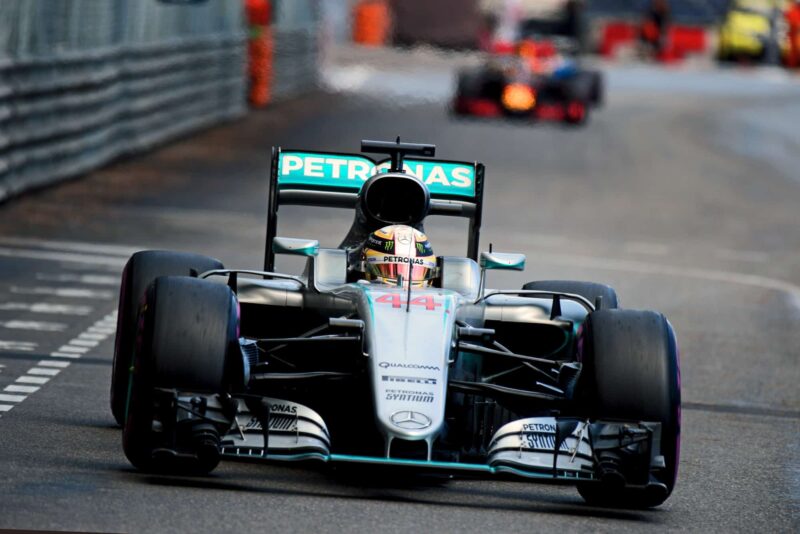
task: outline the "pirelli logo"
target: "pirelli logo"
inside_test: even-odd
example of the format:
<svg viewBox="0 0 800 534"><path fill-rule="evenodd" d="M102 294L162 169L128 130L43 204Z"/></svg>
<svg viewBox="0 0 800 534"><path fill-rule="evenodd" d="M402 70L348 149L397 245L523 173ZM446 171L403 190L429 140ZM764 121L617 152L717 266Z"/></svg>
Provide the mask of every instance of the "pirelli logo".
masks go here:
<svg viewBox="0 0 800 534"><path fill-rule="evenodd" d="M410 384L437 385L437 378L428 378L418 377L404 376L382 375L382 381L384 382L405 383Z"/></svg>

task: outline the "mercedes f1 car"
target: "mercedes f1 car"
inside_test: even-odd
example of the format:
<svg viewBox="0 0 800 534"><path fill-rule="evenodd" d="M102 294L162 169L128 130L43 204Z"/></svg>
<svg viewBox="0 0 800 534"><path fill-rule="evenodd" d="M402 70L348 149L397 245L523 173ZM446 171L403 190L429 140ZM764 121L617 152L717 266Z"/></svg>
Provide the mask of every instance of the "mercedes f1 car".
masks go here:
<svg viewBox="0 0 800 534"><path fill-rule="evenodd" d="M498 477L573 484L588 502L607 506L648 507L661 504L674 489L678 468L680 432L680 381L676 338L670 323L658 312L621 309L613 288L597 283L558 280L532 281L520 289L488 289L485 278L491 269L524 269L525 255L478 250L485 174L483 164L433 159L435 146L399 142L363 141L362 152L390 154L389 160L377 161L363 155L273 149L264 269L229 269L213 258L180 252L144 251L133 254L123 271L111 390L111 411L123 428L123 450L135 468L152 472L208 473L224 458L280 462L297 461L335 465L377 465L414 472L471 477ZM278 207L287 204L349 208L355 213L351 229L338 248L321 248L317 240L277 237ZM419 241L402 253L381 229L389 225L409 227L420 237L427 215L466 217L469 221L466 257L433 256L430 246ZM300 256L307 266L299 275L275 271L275 254ZM364 261L374 268L410 264L387 278L365 276ZM416 278L417 267L424 267L425 278Z"/></svg>

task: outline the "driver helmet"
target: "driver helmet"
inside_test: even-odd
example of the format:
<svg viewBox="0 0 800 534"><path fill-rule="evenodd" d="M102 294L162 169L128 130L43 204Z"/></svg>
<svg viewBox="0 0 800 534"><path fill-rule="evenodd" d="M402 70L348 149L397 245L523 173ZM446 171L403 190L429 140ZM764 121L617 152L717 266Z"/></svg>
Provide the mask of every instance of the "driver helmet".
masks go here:
<svg viewBox="0 0 800 534"><path fill-rule="evenodd" d="M393 225L384 227L370 234L362 248L362 264L366 280L379 282L389 285L401 285L408 288L409 280L413 287L429 287L436 272L436 258L426 235L420 231L405 225Z"/></svg>

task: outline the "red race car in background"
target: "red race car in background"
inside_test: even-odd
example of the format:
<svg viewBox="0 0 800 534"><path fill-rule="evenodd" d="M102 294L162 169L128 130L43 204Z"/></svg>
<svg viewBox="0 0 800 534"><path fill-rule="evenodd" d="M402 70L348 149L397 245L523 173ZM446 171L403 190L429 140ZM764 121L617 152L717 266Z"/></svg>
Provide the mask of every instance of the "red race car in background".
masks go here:
<svg viewBox="0 0 800 534"><path fill-rule="evenodd" d="M580 62L580 33L574 12L567 9L553 13L536 13L536 17L511 21L513 28L500 26L496 33L489 57L480 67L462 70L458 74L456 90L452 103L452 111L459 116L493 117L509 117L539 120L553 120L578 125L586 123L591 109L601 104L603 97L603 79L600 72L583 68Z"/></svg>

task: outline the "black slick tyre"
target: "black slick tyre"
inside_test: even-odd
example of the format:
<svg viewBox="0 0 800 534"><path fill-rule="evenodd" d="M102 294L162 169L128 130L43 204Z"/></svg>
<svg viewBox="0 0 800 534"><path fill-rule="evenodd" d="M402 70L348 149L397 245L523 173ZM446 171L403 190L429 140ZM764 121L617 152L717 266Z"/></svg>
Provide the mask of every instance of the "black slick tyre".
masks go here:
<svg viewBox="0 0 800 534"><path fill-rule="evenodd" d="M125 404L127 397L129 371L132 361L138 310L141 301L147 288L158 276L177 275L189 276L192 270L200 273L214 269L223 269L223 264L215 259L191 253L152 250L137 252L131 256L123 271L119 298L117 324L110 394L111 411L118 424L124 425Z"/></svg>
<svg viewBox="0 0 800 534"><path fill-rule="evenodd" d="M601 309L611 309L618 308L618 298L614 289L608 285L597 283L580 281L562 280L543 280L526 283L522 288L524 290L530 290L549 291L576 294L585 298L593 304L598 303L598 297Z"/></svg>
<svg viewBox="0 0 800 534"><path fill-rule="evenodd" d="M232 291L225 285L191 277L159 277L148 289L139 313L135 352L125 424L123 431L123 447L127 458L137 469L155 472L178 472L190 474L203 474L212 470L219 462L218 431L199 419L197 427L188 433L176 431L175 406L171 396L163 394L164 389L203 395L224 392L241 380L241 355L238 348L238 307Z"/></svg>
<svg viewBox="0 0 800 534"><path fill-rule="evenodd" d="M579 386L586 416L597 419L661 422L660 451L664 458L664 467L653 471L651 475L659 483L646 488L592 483L578 485L578 492L589 504L614 507L645 508L659 505L667 499L675 487L679 460L680 438L680 405L681 401L678 347L673 329L664 316L655 312L613 309L604 309L591 313L584 324L580 356L583 366Z"/></svg>

